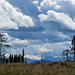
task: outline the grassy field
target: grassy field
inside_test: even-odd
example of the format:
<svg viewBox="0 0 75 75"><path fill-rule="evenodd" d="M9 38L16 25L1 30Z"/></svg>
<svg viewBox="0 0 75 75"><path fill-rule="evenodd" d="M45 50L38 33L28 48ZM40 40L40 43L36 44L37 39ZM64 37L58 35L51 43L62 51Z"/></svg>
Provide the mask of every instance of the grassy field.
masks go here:
<svg viewBox="0 0 75 75"><path fill-rule="evenodd" d="M50 63L45 63L41 64L43 63L28 64L17 63L7 64L0 64L0 75L75 75L75 62L48 62Z"/></svg>

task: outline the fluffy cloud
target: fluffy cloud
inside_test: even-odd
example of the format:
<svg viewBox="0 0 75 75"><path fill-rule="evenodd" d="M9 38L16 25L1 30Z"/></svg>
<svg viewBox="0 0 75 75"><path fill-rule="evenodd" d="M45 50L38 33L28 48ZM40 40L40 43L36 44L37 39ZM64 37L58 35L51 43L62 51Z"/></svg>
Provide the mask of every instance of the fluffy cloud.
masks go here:
<svg viewBox="0 0 75 75"><path fill-rule="evenodd" d="M5 38L8 38L8 41L7 42L11 45L24 45L28 44L28 41L26 40L21 40L17 38L14 38L10 36L6 33L3 34L7 37Z"/></svg>
<svg viewBox="0 0 75 75"><path fill-rule="evenodd" d="M46 47L43 46L45 45L31 45L39 52L53 52L53 50Z"/></svg>
<svg viewBox="0 0 75 75"><path fill-rule="evenodd" d="M75 30L75 23L69 15L63 13L59 13L52 10L48 10L50 11L47 11L47 15L43 14L38 15L38 17L39 17L41 22L44 21L55 21L62 24L63 25L64 25L69 28Z"/></svg>
<svg viewBox="0 0 75 75"><path fill-rule="evenodd" d="M40 4L40 6L38 6L39 11L42 11L50 9L59 9L60 7L61 6L57 4L56 0L43 0Z"/></svg>
<svg viewBox="0 0 75 75"><path fill-rule="evenodd" d="M28 58L38 60L42 59L41 58L37 56L31 55L27 55L24 57Z"/></svg>
<svg viewBox="0 0 75 75"><path fill-rule="evenodd" d="M9 43L14 44L20 44L20 45L24 44L28 44L28 41L26 40L21 40L17 38L14 39L14 40Z"/></svg>
<svg viewBox="0 0 75 75"><path fill-rule="evenodd" d="M11 5L11 4L4 0L0 0L0 29L19 29L19 27L33 27L34 25L33 20L30 16L24 15L20 12L18 11L16 11L18 10Z"/></svg>
<svg viewBox="0 0 75 75"><path fill-rule="evenodd" d="M42 0L42 1L39 6L37 6L39 10L39 11L43 12L44 11L51 10L49 9L53 10L51 9L56 10L63 10L63 9L67 8L68 9L66 6L67 6L67 4L71 5L72 7L69 7L72 8L74 6L75 6L75 1L73 0ZM64 7L65 7L65 8L64 8Z"/></svg>
<svg viewBox="0 0 75 75"><path fill-rule="evenodd" d="M39 2L35 0L34 2L33 0L33 4L38 4Z"/></svg>

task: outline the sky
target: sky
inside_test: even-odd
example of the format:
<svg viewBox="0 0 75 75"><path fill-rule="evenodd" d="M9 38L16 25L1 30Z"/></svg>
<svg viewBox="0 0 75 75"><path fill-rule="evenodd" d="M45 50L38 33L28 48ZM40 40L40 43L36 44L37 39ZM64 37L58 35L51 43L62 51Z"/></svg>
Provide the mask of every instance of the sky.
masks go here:
<svg viewBox="0 0 75 75"><path fill-rule="evenodd" d="M46 57L46 56L61 57L62 51L66 49L70 49L71 45L71 43L72 39L75 34L75 1L73 0L0 0L0 33L1 33L5 34L7 38L8 38L7 43L11 45L11 48L6 48L7 53L6 54L7 57L10 54L20 54L24 48L26 57L31 59L35 59L39 60L41 57L41 53L43 53L43 56Z"/></svg>

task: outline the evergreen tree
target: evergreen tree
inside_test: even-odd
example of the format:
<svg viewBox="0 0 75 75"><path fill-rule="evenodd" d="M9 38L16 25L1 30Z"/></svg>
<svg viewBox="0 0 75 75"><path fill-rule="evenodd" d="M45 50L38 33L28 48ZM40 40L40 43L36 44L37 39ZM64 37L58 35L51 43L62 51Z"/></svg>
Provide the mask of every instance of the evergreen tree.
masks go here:
<svg viewBox="0 0 75 75"><path fill-rule="evenodd" d="M14 63L14 61L13 54L11 58L12 58L12 63Z"/></svg>
<svg viewBox="0 0 75 75"><path fill-rule="evenodd" d="M14 63L16 63L16 55L14 55Z"/></svg>
<svg viewBox="0 0 75 75"><path fill-rule="evenodd" d="M62 57L67 57L67 62L69 60L69 56L70 50L67 49L67 50L62 51Z"/></svg>
<svg viewBox="0 0 75 75"><path fill-rule="evenodd" d="M73 36L73 39L71 45L72 43L72 48L71 49L72 53L70 54L74 54L74 62L75 60L75 36Z"/></svg>
<svg viewBox="0 0 75 75"><path fill-rule="evenodd" d="M23 48L22 55L22 61L24 64L24 50Z"/></svg>
<svg viewBox="0 0 75 75"><path fill-rule="evenodd" d="M21 55L21 54L19 54L18 60L20 63Z"/></svg>
<svg viewBox="0 0 75 75"><path fill-rule="evenodd" d="M9 47L11 46L7 44L3 44L6 42L7 38L5 38L5 35L0 33L0 61L3 61L3 54L4 56L6 52L4 47Z"/></svg>
<svg viewBox="0 0 75 75"><path fill-rule="evenodd" d="M17 61L17 55L15 55L15 64Z"/></svg>
<svg viewBox="0 0 75 75"><path fill-rule="evenodd" d="M10 54L9 59L11 64L12 62L13 64L13 55Z"/></svg>
<svg viewBox="0 0 75 75"><path fill-rule="evenodd" d="M6 59L6 63L8 63L8 59Z"/></svg>

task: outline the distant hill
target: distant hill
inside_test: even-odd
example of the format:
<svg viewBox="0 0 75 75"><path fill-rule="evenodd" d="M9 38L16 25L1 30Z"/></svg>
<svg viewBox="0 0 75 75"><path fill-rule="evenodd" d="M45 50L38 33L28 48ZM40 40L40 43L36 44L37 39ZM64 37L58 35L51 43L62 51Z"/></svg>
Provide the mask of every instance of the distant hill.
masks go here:
<svg viewBox="0 0 75 75"><path fill-rule="evenodd" d="M67 58L56 57L48 56L43 58L45 59L43 60L48 60L56 62L54 61L65 61L66 59Z"/></svg>
<svg viewBox="0 0 75 75"><path fill-rule="evenodd" d="M50 62L61 61L65 61L67 59L65 58L58 57L46 56L48 57L44 57L43 60L45 62ZM27 63L32 63L41 62L41 60L35 60L27 58L26 57Z"/></svg>

